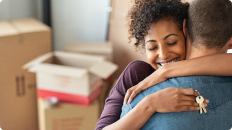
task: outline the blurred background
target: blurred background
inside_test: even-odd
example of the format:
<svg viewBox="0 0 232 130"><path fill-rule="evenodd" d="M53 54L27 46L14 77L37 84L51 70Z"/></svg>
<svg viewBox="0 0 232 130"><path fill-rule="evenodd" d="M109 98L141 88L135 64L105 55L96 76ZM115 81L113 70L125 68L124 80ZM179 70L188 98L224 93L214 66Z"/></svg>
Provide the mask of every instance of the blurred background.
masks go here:
<svg viewBox="0 0 232 130"><path fill-rule="evenodd" d="M2 0L0 3L0 67L0 127L4 130L67 130L71 129L90 130L94 129L96 123L101 113L104 106L104 102L115 82L126 66L133 60L146 60L144 53L140 51L136 52L132 44L128 44L127 23L125 17L130 5L130 0L40 0ZM64 67L71 66L81 66L88 71L89 69L82 66L91 66L94 60L103 59L97 56L102 56L107 60L107 64L101 64L100 66L108 65L111 70L102 69L102 73L106 75L104 78L95 71L96 73L88 72L89 79L85 79L86 76L76 79L77 84L73 84L74 78L66 74L58 74L51 69L40 77L38 72L34 73L28 72L28 68L22 70L22 66L39 56L55 51L68 52L76 52L81 59L69 59L71 55L60 53L53 54L46 62L51 61L51 65L58 64ZM77 91L72 89L72 85L80 86L85 80L87 85L85 91L81 89ZM52 107L53 100L49 98L55 96L60 101L56 107ZM93 84L100 84L101 88L97 86ZM58 71L62 72L62 68Z"/></svg>
<svg viewBox="0 0 232 130"><path fill-rule="evenodd" d="M118 77L122 71L129 62L136 59L147 60L141 52L135 53L134 47L128 43L126 23L125 17L127 12L130 1L114 0L97 0L99 1L91 0L26 0L22 0L18 1L12 0L3 0L0 5L0 20L7 20L23 18L34 18L46 24L51 27L52 31L52 50L63 50L66 43L72 41L91 41L95 42L100 41L112 41L114 45L114 62L120 66L118 71L115 73Z"/></svg>
<svg viewBox="0 0 232 130"><path fill-rule="evenodd" d="M127 12L131 5L131 0L2 0L0 3L0 80L0 127L4 130L69 130L73 129L86 130L94 129L96 122L100 115L104 105L105 100L118 77L129 63L134 60L140 60L147 61L143 51L136 51L133 45L128 43L128 36L126 16ZM89 55L87 56L80 55L76 57L84 57L85 61L90 56L95 57L99 59L98 55L102 55L111 69L109 73L102 70L103 73L107 73L105 77L98 75L96 71L90 72L91 78L87 79L80 79L83 81L89 82L87 94L81 97L87 101L75 104L72 99L73 90L68 88L73 85L72 83L73 77L66 76L69 74L58 76L54 70L54 74L41 76L45 79L39 79L37 73L37 80L35 74L22 69L22 66L39 56L53 51L71 52L75 52ZM74 62L83 60L78 60L68 59L72 56L61 53L51 54L49 58L44 60L46 63L57 64L64 66L76 66ZM56 99L47 98L51 93L62 99L64 94L69 94L65 96L71 99L64 99L65 102L57 104ZM100 84L99 90L92 87L96 82ZM56 91L52 86L60 86L64 88ZM52 87L48 90L44 90L46 85L51 85L46 88ZM183 0L183 2L191 2L191 0ZM26 68L30 68L33 64L29 64ZM64 61L61 57L67 57ZM91 95L95 92L95 98ZM99 78L102 82L97 82ZM45 86L37 86L42 84ZM44 87L43 89L38 87Z"/></svg>

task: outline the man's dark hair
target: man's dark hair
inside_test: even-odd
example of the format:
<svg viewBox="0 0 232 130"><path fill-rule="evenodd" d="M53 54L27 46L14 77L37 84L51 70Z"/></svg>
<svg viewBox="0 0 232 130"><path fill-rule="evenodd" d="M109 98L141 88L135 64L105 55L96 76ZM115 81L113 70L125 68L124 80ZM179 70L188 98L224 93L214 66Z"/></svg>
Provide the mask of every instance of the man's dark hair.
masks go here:
<svg viewBox="0 0 232 130"><path fill-rule="evenodd" d="M190 5L189 9L189 13L187 21L187 26L191 43L195 48L204 47L207 49L218 49L216 50L223 48L232 35L232 3L228 0L194 0Z"/></svg>

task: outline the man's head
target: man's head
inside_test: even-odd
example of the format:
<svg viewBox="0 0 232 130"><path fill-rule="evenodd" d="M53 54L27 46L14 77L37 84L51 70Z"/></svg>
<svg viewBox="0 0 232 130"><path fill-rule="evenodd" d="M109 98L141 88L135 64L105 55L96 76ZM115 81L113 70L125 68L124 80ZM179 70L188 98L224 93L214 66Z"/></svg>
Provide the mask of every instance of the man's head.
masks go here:
<svg viewBox="0 0 232 130"><path fill-rule="evenodd" d="M228 42L231 39L232 35L232 3L228 0L194 0L191 4L189 10L189 16L187 20L187 27L189 34L190 41L193 47L198 48L196 49L204 48L210 50L218 50L220 51Z"/></svg>

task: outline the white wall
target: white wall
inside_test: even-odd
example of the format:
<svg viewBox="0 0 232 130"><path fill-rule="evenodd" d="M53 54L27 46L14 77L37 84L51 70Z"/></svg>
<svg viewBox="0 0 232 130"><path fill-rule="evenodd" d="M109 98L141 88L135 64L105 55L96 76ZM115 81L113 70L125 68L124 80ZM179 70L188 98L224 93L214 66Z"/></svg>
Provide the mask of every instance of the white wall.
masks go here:
<svg viewBox="0 0 232 130"><path fill-rule="evenodd" d="M52 8L51 6L52 12L51 14L52 18L52 24L54 44L54 50L63 50L64 47L67 42L72 41L105 41L107 38L108 24L109 14L107 11L108 6L110 6L110 0L52 0L51 2Z"/></svg>
<svg viewBox="0 0 232 130"><path fill-rule="evenodd" d="M42 0L2 0L2 2L0 4L0 20L5 20L14 19L23 18L32 17L38 19L42 21Z"/></svg>

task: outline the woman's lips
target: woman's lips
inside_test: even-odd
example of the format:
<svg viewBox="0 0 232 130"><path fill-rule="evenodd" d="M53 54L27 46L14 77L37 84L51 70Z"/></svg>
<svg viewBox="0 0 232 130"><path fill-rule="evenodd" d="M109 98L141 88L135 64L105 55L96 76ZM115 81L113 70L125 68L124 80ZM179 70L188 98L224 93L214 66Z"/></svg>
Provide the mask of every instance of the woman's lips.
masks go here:
<svg viewBox="0 0 232 130"><path fill-rule="evenodd" d="M157 65L161 67L162 66L166 64L169 64L174 62L179 61L179 57L168 61L156 63Z"/></svg>

